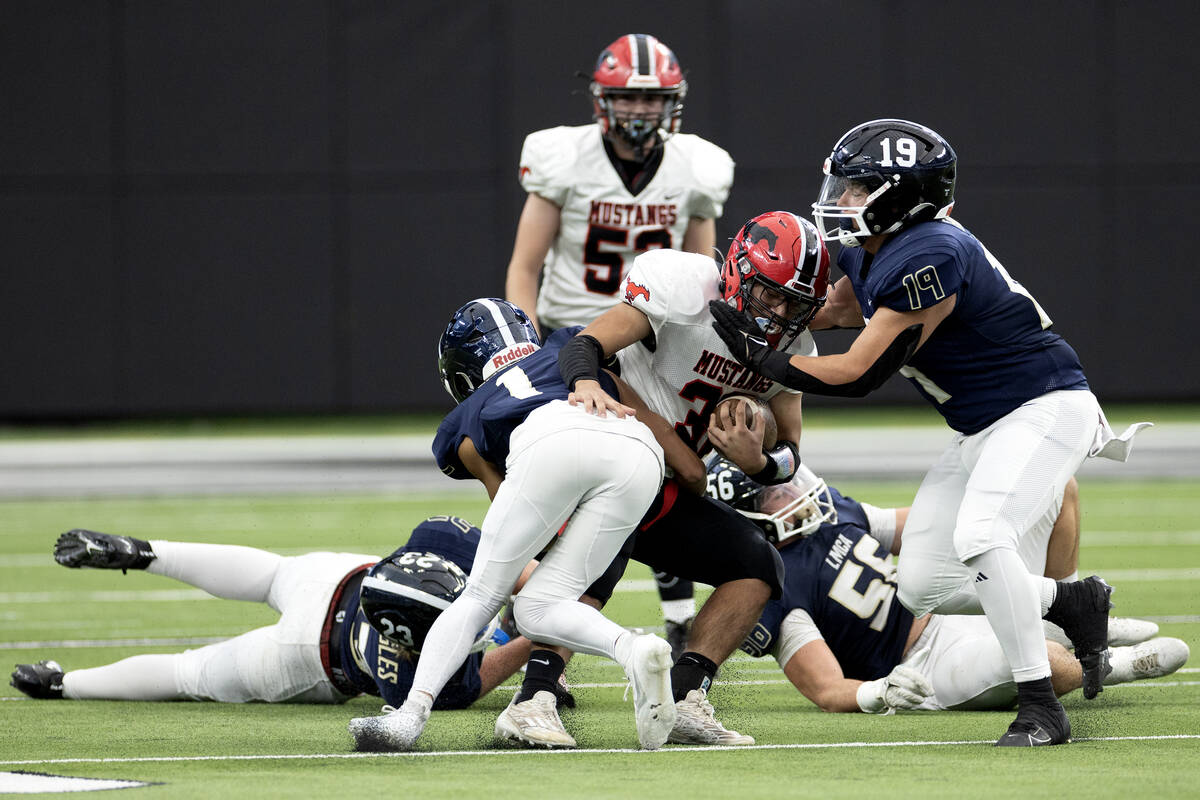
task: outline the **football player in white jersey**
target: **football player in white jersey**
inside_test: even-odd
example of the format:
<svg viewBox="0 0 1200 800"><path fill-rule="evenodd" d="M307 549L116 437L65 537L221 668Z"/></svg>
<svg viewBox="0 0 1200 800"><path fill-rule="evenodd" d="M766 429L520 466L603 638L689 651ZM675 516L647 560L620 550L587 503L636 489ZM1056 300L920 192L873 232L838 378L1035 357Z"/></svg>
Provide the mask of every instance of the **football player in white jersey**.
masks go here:
<svg viewBox="0 0 1200 800"><path fill-rule="evenodd" d="M716 298L753 313L770 345L786 353L815 353L815 346L805 327L822 305L828 288L829 255L813 224L788 212L766 212L746 223L735 237L721 269L704 255L659 250L638 256L626 282L622 303L605 313L562 347L558 363L564 380L572 390L571 400L590 410L630 413L629 409L604 392L596 378L600 361L616 353L623 376L650 409L674 425L677 434L697 450L711 444L761 484L789 482L799 463L800 395L740 366L713 329L708 303ZM631 557L652 567L718 587L696 618L687 647L670 673L679 717L669 742L745 744L754 739L722 729L705 697L715 671L751 629L768 596L779 596L778 574L765 574L761 568L732 574L730 566L764 563L754 548L764 540L740 518L716 520L721 511L696 506L688 511L672 508L639 529ZM708 426L712 410L730 392L766 399L777 421L778 442L768 450L763 443L764 426L749 427L742 418L727 419L723 429Z"/></svg>
<svg viewBox="0 0 1200 800"><path fill-rule="evenodd" d="M559 327L587 324L620 301L624 279L636 255L656 247L709 254L715 244L715 219L721 215L733 178L733 161L723 149L697 136L679 133L687 85L675 53L653 36L631 33L612 42L596 59L590 88L594 123L580 126L559 126L529 134L521 154L519 179L528 196L521 216L506 281L505 298L530 313L544 337ZM656 572L668 638L676 656L680 653L695 613L692 582Z"/></svg>
<svg viewBox="0 0 1200 800"><path fill-rule="evenodd" d="M715 219L720 216L733 180L733 161L725 150L697 136L679 133L687 82L674 52L650 34L632 34L620 37L600 53L593 71L591 89L595 123L581 126L562 126L534 132L526 138L520 160L519 178L528 195L519 223L506 281L506 299L531 312L543 335L559 327L587 324L619 302L625 276L636 254L658 248L709 253L715 244Z"/></svg>

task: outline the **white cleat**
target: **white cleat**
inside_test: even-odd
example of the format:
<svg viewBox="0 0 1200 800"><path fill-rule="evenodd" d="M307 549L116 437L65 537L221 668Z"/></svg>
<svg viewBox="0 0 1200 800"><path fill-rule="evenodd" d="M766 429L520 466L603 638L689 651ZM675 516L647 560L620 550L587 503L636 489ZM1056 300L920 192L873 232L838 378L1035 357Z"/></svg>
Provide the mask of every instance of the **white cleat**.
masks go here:
<svg viewBox="0 0 1200 800"><path fill-rule="evenodd" d="M676 723L668 738L670 743L708 745L751 745L755 743L754 738L725 728L715 717L713 706L706 700L707 692L703 689L695 689L688 692L684 699L676 703L677 717Z"/></svg>
<svg viewBox="0 0 1200 800"><path fill-rule="evenodd" d="M1131 618L1110 617L1108 626L1110 647L1135 645L1149 640L1158 635L1159 625L1150 621Z"/></svg>
<svg viewBox="0 0 1200 800"><path fill-rule="evenodd" d="M676 723L676 709L673 700L670 679L670 670L672 666L670 645L663 639L653 634L645 634L634 637L631 642L622 666L633 687L636 724L640 747L649 750L659 749L665 742Z"/></svg>
<svg viewBox="0 0 1200 800"><path fill-rule="evenodd" d="M1150 621L1132 618L1110 617L1108 623L1108 643L1110 647L1134 645L1149 640L1158 634L1159 628L1157 624ZM1072 649L1072 643L1061 627L1043 620L1045 638L1058 643L1068 649Z"/></svg>
<svg viewBox="0 0 1200 800"><path fill-rule="evenodd" d="M1181 640L1169 637L1159 637L1133 646L1113 648L1111 658L1112 671L1104 681L1106 686L1144 679L1161 677L1173 673L1187 662L1190 652L1187 644Z"/></svg>
<svg viewBox="0 0 1200 800"><path fill-rule="evenodd" d="M414 707L409 707L407 703L398 709L387 706L382 707L386 714L371 717L353 718L349 724L349 731L353 737L355 750L365 752L385 752L410 750L422 732L429 717L429 711Z"/></svg>
<svg viewBox="0 0 1200 800"><path fill-rule="evenodd" d="M531 699L517 703L516 694L497 720L495 727L496 737L538 747L557 748L573 748L577 746L575 739L566 731L557 712L556 699L553 693L544 690L536 692Z"/></svg>

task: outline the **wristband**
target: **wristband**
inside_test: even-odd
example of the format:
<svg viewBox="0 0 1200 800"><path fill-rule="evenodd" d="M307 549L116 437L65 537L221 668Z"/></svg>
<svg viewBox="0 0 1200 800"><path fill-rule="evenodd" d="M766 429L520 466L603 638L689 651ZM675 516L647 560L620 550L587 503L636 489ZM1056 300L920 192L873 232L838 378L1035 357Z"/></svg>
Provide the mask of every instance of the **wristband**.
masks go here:
<svg viewBox="0 0 1200 800"><path fill-rule="evenodd" d="M576 381L586 379L598 380L600 360L603 356L603 346L591 335L575 335L560 350L558 361L560 376L570 392L575 390Z"/></svg>
<svg viewBox="0 0 1200 800"><path fill-rule="evenodd" d="M756 473L748 476L751 480L763 485L775 485L785 483L792 479L800 463L798 447L795 443L785 440L780 440L775 448L762 451L768 462L763 469Z"/></svg>

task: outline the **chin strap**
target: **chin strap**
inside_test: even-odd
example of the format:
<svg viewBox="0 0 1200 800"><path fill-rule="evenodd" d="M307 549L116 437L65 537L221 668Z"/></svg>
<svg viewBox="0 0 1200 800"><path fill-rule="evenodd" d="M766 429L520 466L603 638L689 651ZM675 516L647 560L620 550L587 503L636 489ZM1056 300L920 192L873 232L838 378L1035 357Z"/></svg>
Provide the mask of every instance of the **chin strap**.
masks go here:
<svg viewBox="0 0 1200 800"><path fill-rule="evenodd" d="M763 337L761 330L748 313L736 310L723 301L713 300L709 305L714 321L714 328L739 362L758 372L762 376L796 390L829 396L850 397L863 397L876 389L910 359L920 340L923 324L914 324L901 331L868 369L853 381L841 384L829 384L792 365L788 354L774 350Z"/></svg>

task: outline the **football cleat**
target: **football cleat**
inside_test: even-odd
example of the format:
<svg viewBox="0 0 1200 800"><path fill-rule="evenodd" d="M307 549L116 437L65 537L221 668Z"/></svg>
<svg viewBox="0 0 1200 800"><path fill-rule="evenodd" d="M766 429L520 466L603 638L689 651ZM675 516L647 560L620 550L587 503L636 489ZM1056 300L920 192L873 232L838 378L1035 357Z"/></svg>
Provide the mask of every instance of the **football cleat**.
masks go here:
<svg viewBox="0 0 1200 800"><path fill-rule="evenodd" d="M1137 680L1161 677L1173 673L1187 662L1190 652L1187 644L1181 640L1169 637L1160 637L1129 647L1118 647L1113 649L1111 661L1112 671L1104 680L1105 686Z"/></svg>
<svg viewBox="0 0 1200 800"><path fill-rule="evenodd" d="M996 747L1045 747L1051 745L1066 745L1070 740L1070 721L1060 702L1056 699L1054 703L1026 703L1016 710L1016 718L1001 738L996 740Z"/></svg>
<svg viewBox="0 0 1200 800"><path fill-rule="evenodd" d="M33 699L63 699L63 669L56 661L44 660L33 664L17 664L9 684Z"/></svg>
<svg viewBox="0 0 1200 800"><path fill-rule="evenodd" d="M998 747L1029 747L1048 746L1069 743L1071 732L1069 721L1061 704L1055 701L1053 705L1037 703L1028 703L1020 707L1016 718L1010 725L1006 733L994 744Z"/></svg>
<svg viewBox="0 0 1200 800"><path fill-rule="evenodd" d="M544 690L536 692L530 700L518 703L515 696L498 718L495 727L495 734L498 738L539 747L556 748L576 748L576 741L565 729L557 712L555 694Z"/></svg>
<svg viewBox="0 0 1200 800"><path fill-rule="evenodd" d="M654 634L643 634L632 639L621 663L633 689L636 724L640 746L644 749L653 750L663 746L676 723L676 710L671 691L670 672L672 665L669 643Z"/></svg>
<svg viewBox="0 0 1200 800"><path fill-rule="evenodd" d="M1158 634L1160 628L1155 622L1133 618L1110 617L1108 624L1108 642L1111 647L1129 646L1150 640ZM1068 649L1072 647L1071 641L1060 627L1048 622L1044 622L1046 638L1059 644Z"/></svg>
<svg viewBox="0 0 1200 800"><path fill-rule="evenodd" d="M707 692L703 689L692 689L684 698L676 704L677 717L675 725L668 738L668 742L680 744L715 745L751 745L755 743L754 738L725 728L715 717L713 706L706 700Z"/></svg>
<svg viewBox="0 0 1200 800"><path fill-rule="evenodd" d="M104 569L145 569L156 557L150 544L146 541L127 536L113 535L82 529L73 529L60 535L55 545L54 558L61 565L72 568L86 567Z"/></svg>
<svg viewBox="0 0 1200 800"><path fill-rule="evenodd" d="M388 706L383 707L384 715L351 719L349 726L349 731L353 737L355 750L362 752L385 752L410 750L422 732L430 714L428 710L406 704L398 709Z"/></svg>
<svg viewBox="0 0 1200 800"><path fill-rule="evenodd" d="M670 646L672 663L677 662L679 658L685 651L693 620L689 618L683 622L675 622L667 619L664 624L666 640Z"/></svg>
<svg viewBox="0 0 1200 800"><path fill-rule="evenodd" d="M1103 690L1103 681L1110 671L1108 643L1108 613L1111 606L1112 587L1096 575L1083 580L1072 582L1057 582L1058 594L1045 618L1062 628L1073 645L1075 654L1083 668L1083 694L1086 699L1092 699Z"/></svg>

